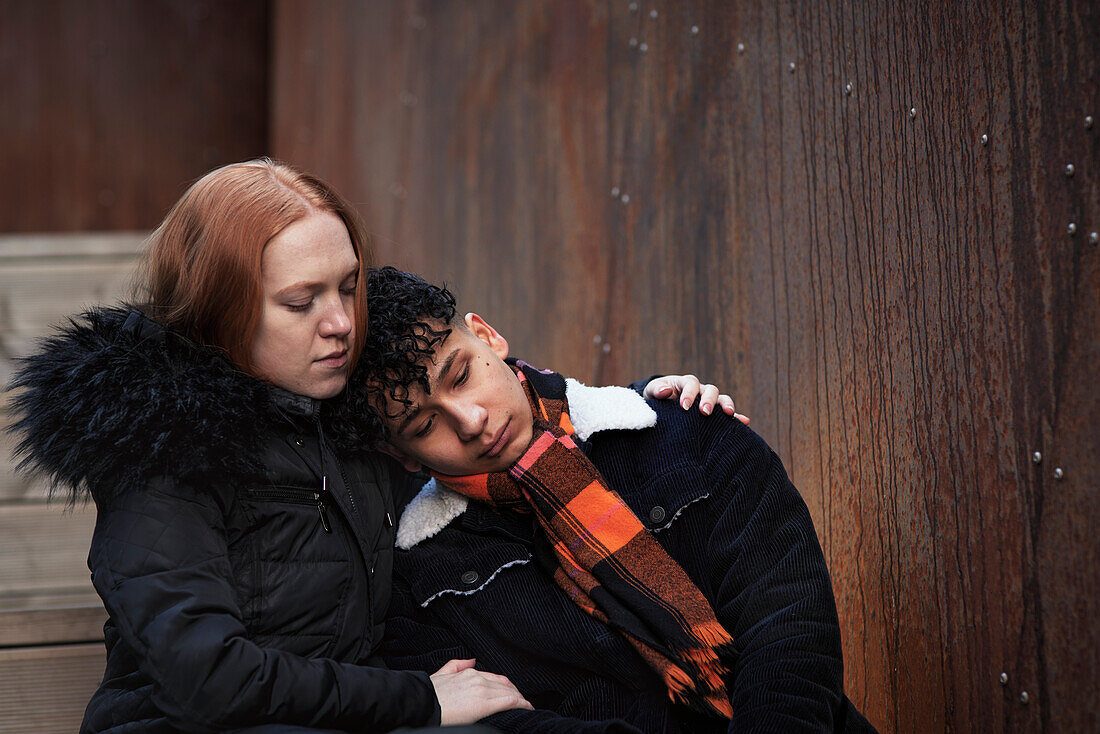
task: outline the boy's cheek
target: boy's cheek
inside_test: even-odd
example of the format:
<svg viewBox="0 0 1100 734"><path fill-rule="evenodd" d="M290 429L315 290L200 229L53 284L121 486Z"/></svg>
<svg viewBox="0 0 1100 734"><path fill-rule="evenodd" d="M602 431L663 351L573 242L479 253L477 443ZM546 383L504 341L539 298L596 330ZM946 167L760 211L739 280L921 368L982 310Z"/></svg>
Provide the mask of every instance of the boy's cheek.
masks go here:
<svg viewBox="0 0 1100 734"><path fill-rule="evenodd" d="M410 456L392 443L387 442L380 446L379 450L397 460L407 471L414 472L420 471L423 467L419 461Z"/></svg>

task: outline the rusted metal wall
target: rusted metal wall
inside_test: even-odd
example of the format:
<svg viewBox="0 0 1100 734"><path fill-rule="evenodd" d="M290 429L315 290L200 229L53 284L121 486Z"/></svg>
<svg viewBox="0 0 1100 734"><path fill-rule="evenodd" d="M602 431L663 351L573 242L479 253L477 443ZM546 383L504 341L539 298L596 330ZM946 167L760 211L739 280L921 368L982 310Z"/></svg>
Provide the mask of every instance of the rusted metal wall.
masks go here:
<svg viewBox="0 0 1100 734"><path fill-rule="evenodd" d="M268 5L265 0L27 0L3 0L0 9L0 232L150 229L157 224L190 181L215 166L267 152Z"/></svg>
<svg viewBox="0 0 1100 734"><path fill-rule="evenodd" d="M378 257L455 284L463 305L498 323L517 353L596 383L617 382L659 371L694 370L730 389L783 459L810 507L832 571L844 632L847 690L883 731L1096 731L1100 594L1098 458L1100 279L1100 142L1098 76L1100 12L1094 2L648 2L440 0L429 2L274 4L273 148L277 154L328 177L359 203L373 230Z"/></svg>

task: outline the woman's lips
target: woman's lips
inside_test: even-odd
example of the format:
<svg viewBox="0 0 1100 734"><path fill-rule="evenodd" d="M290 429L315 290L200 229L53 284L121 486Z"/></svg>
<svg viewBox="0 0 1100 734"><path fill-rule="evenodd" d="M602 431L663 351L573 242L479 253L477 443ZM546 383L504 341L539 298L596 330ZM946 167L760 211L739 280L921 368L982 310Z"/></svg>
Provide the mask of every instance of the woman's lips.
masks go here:
<svg viewBox="0 0 1100 734"><path fill-rule="evenodd" d="M500 454L503 449L508 443L511 437L510 419L503 427L495 441L483 455L483 457L491 458Z"/></svg>
<svg viewBox="0 0 1100 734"><path fill-rule="evenodd" d="M344 366L347 362L348 357L348 353L346 350L341 352L332 354L315 361L325 367L332 368L339 368Z"/></svg>

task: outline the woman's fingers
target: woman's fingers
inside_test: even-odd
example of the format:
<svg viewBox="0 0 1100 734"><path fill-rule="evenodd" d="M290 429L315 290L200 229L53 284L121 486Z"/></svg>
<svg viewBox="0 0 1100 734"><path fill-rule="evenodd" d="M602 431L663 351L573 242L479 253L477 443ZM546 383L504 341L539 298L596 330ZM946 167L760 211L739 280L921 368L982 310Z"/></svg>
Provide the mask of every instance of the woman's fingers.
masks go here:
<svg viewBox="0 0 1100 734"><path fill-rule="evenodd" d="M452 659L445 664L437 671L435 675L446 674L454 674L466 669L473 668L476 663L476 659Z"/></svg>
<svg viewBox="0 0 1100 734"><path fill-rule="evenodd" d="M514 708L533 709L531 705L507 677L466 667L456 672L443 672L454 668L451 663L472 664L473 660L452 660L430 677L441 709L441 725L453 725L468 724L495 713Z"/></svg>
<svg viewBox="0 0 1100 734"><path fill-rule="evenodd" d="M671 375L649 381L644 390L644 396L660 399L677 399L685 410L690 409L697 399L700 412L705 415L712 415L716 406L727 414L746 424L750 422L747 416L737 413L733 399L727 394L721 393L718 387L712 384L702 384L695 375Z"/></svg>

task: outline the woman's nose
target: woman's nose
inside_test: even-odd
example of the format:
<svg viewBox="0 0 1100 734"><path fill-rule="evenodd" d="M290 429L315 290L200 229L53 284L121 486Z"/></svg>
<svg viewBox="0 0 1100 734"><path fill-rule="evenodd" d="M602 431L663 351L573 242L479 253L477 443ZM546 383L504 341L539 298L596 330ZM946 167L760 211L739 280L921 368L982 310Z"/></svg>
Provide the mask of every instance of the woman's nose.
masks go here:
<svg viewBox="0 0 1100 734"><path fill-rule="evenodd" d="M329 304L324 313L319 328L322 336L345 336L351 332L353 323L351 314L341 299L337 298Z"/></svg>

